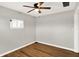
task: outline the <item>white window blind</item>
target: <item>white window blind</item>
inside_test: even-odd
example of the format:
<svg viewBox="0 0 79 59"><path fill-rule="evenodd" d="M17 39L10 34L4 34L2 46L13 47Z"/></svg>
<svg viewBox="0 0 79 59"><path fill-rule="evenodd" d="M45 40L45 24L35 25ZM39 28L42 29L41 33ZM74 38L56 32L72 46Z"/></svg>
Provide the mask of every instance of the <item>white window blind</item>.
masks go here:
<svg viewBox="0 0 79 59"><path fill-rule="evenodd" d="M15 29L17 29L20 28L18 29L22 28L20 29L24 28L24 24L23 20L12 19L11 21L10 19L10 28Z"/></svg>

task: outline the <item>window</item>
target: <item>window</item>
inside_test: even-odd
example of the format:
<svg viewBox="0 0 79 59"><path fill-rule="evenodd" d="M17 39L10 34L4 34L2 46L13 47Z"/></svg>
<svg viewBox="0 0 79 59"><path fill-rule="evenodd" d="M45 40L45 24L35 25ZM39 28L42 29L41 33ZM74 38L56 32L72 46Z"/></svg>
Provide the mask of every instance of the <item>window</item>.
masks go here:
<svg viewBox="0 0 79 59"><path fill-rule="evenodd" d="M19 29L17 28L21 29L19 28L24 28L24 24L23 20L12 19L11 21L10 19L10 28L15 29Z"/></svg>

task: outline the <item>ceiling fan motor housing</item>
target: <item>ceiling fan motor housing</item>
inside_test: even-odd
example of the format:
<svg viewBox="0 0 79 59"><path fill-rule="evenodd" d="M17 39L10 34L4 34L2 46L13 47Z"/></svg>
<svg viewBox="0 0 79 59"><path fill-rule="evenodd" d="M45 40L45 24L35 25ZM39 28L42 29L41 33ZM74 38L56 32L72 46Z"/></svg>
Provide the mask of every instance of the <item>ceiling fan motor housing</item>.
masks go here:
<svg viewBox="0 0 79 59"><path fill-rule="evenodd" d="M38 8L38 5L37 7L38 3L35 3L34 6L36 8Z"/></svg>

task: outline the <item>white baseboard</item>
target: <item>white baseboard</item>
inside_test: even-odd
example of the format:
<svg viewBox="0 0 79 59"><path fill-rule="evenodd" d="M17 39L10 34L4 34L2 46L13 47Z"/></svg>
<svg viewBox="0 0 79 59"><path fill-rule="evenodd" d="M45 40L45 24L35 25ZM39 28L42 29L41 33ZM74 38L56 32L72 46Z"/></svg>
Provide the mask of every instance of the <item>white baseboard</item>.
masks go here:
<svg viewBox="0 0 79 59"><path fill-rule="evenodd" d="M65 47L61 46L48 43L37 41L38 43L42 43L48 45L60 48L72 51L76 53L79 53L79 51L76 51L76 50Z"/></svg>
<svg viewBox="0 0 79 59"><path fill-rule="evenodd" d="M22 48L32 44L36 42L34 41L29 43L28 43L22 46L12 50L6 52L0 55L0 57L10 53Z"/></svg>

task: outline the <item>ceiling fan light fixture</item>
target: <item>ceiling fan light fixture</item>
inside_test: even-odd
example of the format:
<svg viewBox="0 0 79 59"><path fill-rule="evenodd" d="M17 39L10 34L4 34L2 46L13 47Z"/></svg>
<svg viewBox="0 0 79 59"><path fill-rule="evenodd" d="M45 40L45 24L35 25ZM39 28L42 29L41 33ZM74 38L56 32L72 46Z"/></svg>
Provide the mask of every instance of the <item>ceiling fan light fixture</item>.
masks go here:
<svg viewBox="0 0 79 59"><path fill-rule="evenodd" d="M36 12L40 11L38 10L40 9L35 9Z"/></svg>
<svg viewBox="0 0 79 59"><path fill-rule="evenodd" d="M38 2L37 6L39 7L40 5Z"/></svg>

